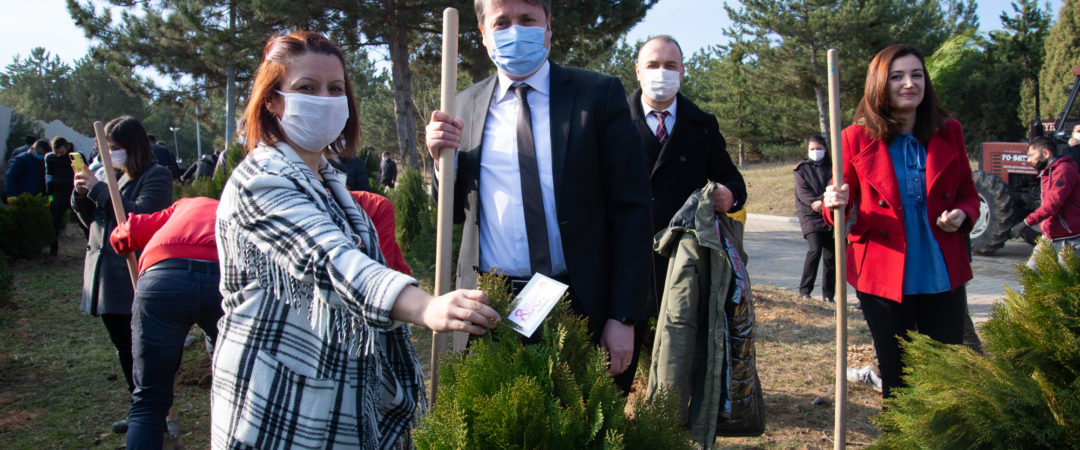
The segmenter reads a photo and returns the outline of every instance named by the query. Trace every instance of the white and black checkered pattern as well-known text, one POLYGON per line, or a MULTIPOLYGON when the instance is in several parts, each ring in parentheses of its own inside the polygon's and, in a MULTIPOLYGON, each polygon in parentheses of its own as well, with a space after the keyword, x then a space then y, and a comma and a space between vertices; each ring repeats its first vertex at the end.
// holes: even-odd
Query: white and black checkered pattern
POLYGON ((273 147, 260 145, 235 169, 223 193, 217 215, 218 250, 222 268, 221 283, 225 316, 220 320, 218 346, 213 358, 212 415, 212 448, 391 448, 408 444, 408 433, 424 400, 422 374, 409 338, 409 328, 389 319, 390 310, 399 292, 415 279, 385 267, 372 222, 356 204, 344 186, 344 175, 324 163, 319 170, 326 183, 321 185, 293 149, 283 143, 273 147))

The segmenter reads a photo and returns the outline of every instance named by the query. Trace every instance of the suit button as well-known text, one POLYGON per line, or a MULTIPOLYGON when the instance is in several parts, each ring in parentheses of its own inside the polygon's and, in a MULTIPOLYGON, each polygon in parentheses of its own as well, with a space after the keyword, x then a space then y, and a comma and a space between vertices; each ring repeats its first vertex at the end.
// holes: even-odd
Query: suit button
POLYGON ((944 199, 949 199, 951 195, 950 193, 944 193, 942 197, 944 199))
POLYGON ((686 157, 684 156, 680 156, 679 160, 681 161, 679 162, 686 162, 686 157))
POLYGON ((884 239, 888 239, 888 235, 887 231, 883 230, 879 232, 880 236, 884 239))
POLYGON ((886 207, 887 206, 885 201, 883 200, 879 200, 878 205, 882 207, 886 207))

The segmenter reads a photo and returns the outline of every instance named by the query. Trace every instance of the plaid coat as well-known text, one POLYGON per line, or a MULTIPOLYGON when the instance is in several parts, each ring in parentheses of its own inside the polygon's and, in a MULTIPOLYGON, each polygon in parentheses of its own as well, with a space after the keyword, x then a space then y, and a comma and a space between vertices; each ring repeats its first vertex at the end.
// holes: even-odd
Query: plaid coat
POLYGON ((320 183, 292 148, 283 143, 273 147, 260 144, 234 171, 223 193, 217 215, 218 250, 222 269, 221 287, 225 315, 219 323, 218 347, 214 353, 211 398, 212 448, 390 448, 401 444, 415 420, 418 400, 422 402, 422 376, 406 327, 389 319, 392 305, 401 290, 416 280, 384 266, 374 226, 345 189, 344 176, 323 161, 319 169, 326 183, 320 183))

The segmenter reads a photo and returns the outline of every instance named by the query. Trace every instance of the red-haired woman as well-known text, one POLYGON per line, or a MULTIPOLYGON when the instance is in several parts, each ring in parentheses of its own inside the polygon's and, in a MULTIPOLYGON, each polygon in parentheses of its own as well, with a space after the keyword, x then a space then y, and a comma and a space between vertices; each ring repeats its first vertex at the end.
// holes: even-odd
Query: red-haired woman
MULTIPOLYGON (((892 45, 879 52, 869 65, 864 95, 857 109, 854 124, 842 132, 844 183, 840 188, 828 187, 823 199, 825 207, 834 209, 854 205, 854 224, 849 234, 847 277, 855 290, 873 338, 883 382, 883 398, 891 397, 892 389, 903 385, 900 339, 914 330, 946 344, 961 344, 966 307, 964 284, 973 277, 963 236, 969 232, 980 210, 959 122, 949 117, 938 101, 925 67, 923 55, 917 48, 907 45, 892 45)), ((831 223, 831 214, 826 210, 825 219, 831 223)))
POLYGON ((212 414, 212 447, 339 447, 360 448, 387 448, 408 435, 423 388, 422 374, 403 320, 441 331, 456 330, 479 334, 493 326, 500 316, 484 303, 486 296, 481 291, 457 291, 435 298, 417 288, 415 279, 385 266, 373 225, 346 188, 344 175, 329 165, 321 153, 328 147, 350 156, 355 150, 359 128, 351 86, 340 50, 320 34, 299 31, 269 39, 245 113, 248 156, 235 168, 222 195, 216 219, 224 313, 213 359, 212 414))

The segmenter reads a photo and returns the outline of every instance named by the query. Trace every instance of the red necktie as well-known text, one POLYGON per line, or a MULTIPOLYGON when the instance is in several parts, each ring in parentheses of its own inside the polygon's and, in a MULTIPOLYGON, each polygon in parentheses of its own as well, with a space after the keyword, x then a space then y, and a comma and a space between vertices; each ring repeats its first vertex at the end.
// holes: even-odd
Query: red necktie
POLYGON ((668 132, 665 123, 665 118, 671 114, 667 111, 658 111, 653 110, 650 114, 659 119, 659 123, 656 129, 655 134, 659 142, 661 147, 663 147, 668 137, 668 132))

